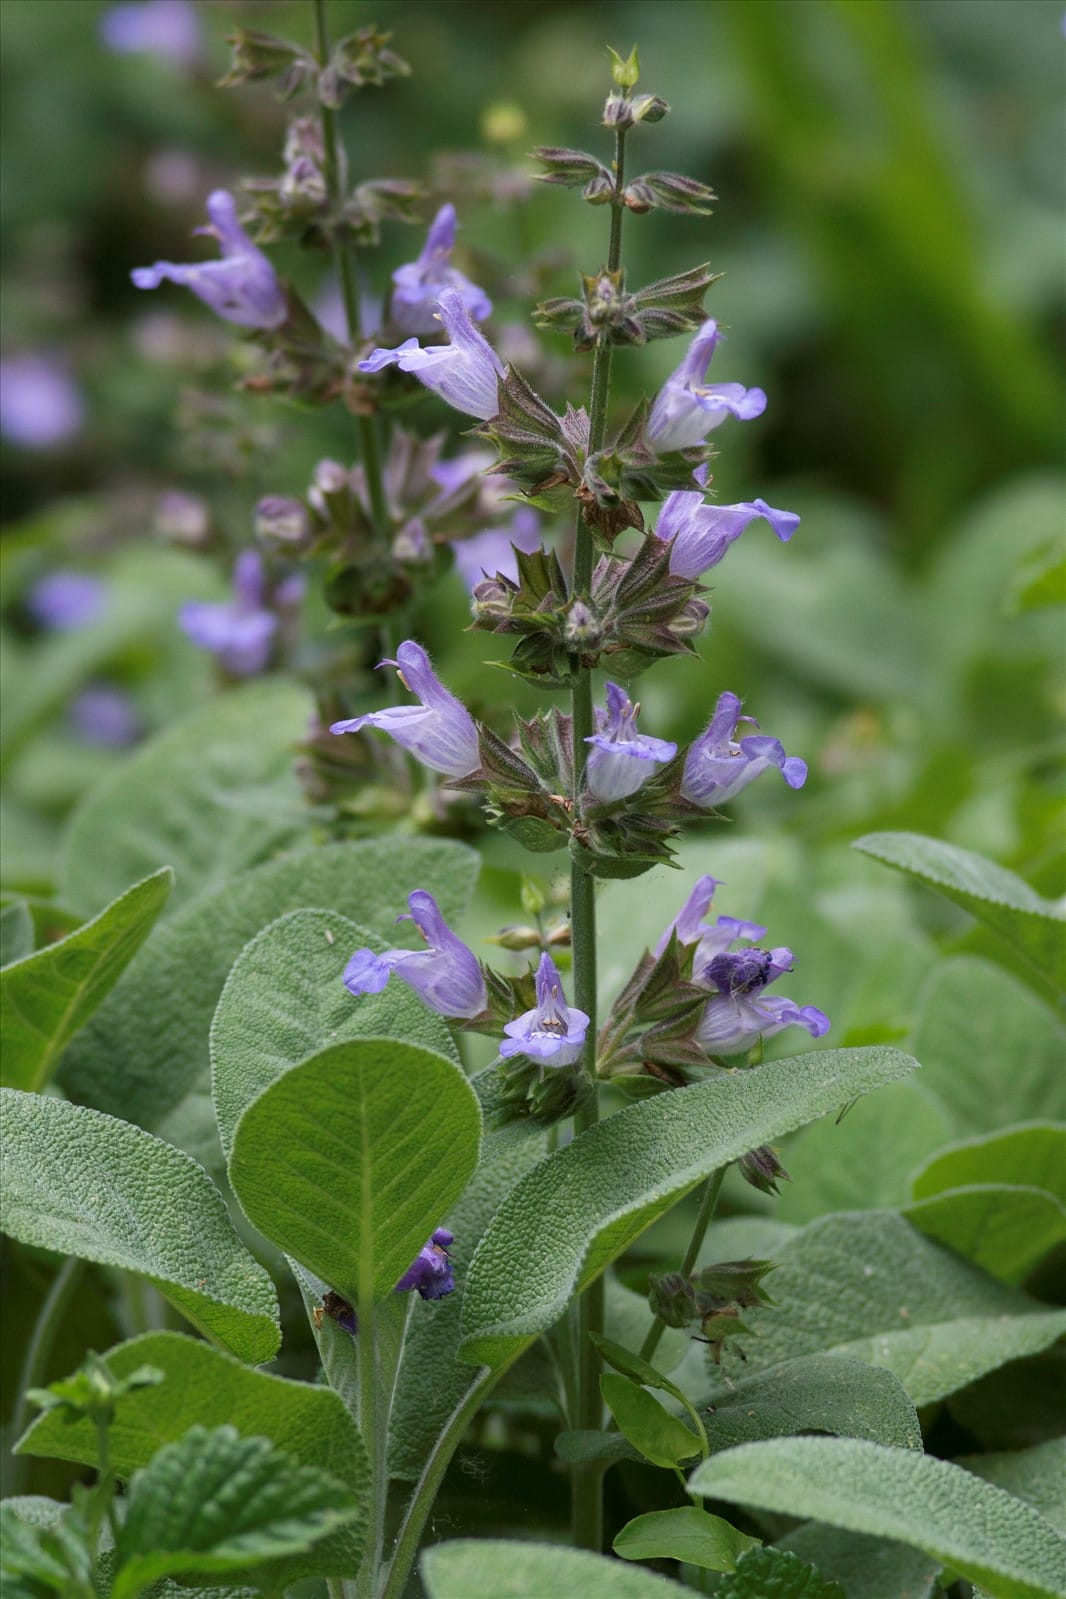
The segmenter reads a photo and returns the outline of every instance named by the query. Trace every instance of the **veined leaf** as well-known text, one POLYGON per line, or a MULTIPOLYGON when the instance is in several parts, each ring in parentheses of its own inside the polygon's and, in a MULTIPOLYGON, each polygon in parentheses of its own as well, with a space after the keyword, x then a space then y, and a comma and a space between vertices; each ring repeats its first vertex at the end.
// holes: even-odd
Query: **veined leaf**
POLYGON ((638 1515, 621 1529, 612 1544, 615 1553, 627 1560, 645 1560, 664 1558, 685 1562, 703 1569, 721 1572, 734 1570, 739 1557, 761 1542, 741 1532, 724 1519, 710 1514, 695 1505, 638 1515))
POLYGON ((912 1175, 912 1197, 916 1200, 925 1199, 943 1191, 979 1183, 1005 1183, 1044 1189, 1066 1205, 1066 1125, 1047 1122, 1030 1122, 982 1136, 960 1141, 940 1150, 921 1165, 912 1175))
POLYGON ((692 1591, 650 1572, 591 1553, 549 1544, 519 1540, 455 1540, 432 1546, 424 1551, 419 1568, 430 1599, 544 1599, 545 1595, 580 1595, 582 1599, 681 1599, 692 1591))
POLYGON ((825 1579, 838 1581, 849 1599, 933 1599, 942 1562, 921 1551, 892 1540, 881 1539, 831 1526, 823 1522, 808 1521, 781 1539, 776 1547, 812 1564, 825 1579))

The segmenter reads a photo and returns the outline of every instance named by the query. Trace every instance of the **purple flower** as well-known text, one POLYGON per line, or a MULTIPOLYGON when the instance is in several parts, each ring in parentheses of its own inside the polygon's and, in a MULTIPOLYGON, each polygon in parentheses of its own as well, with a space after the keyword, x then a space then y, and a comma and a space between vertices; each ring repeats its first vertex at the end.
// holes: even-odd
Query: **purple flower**
POLYGON ((408 639, 399 646, 396 660, 388 659, 378 664, 396 666, 402 683, 421 700, 419 705, 391 707, 332 724, 330 731, 335 734, 358 731, 365 726, 373 726, 385 732, 430 769, 455 778, 466 776, 480 767, 480 751, 475 723, 463 704, 446 689, 434 673, 428 655, 420 645, 408 639))
POLYGON ((767 736, 750 736, 734 743, 733 737, 740 720, 753 722, 753 718, 741 717, 741 700, 729 691, 720 696, 709 726, 692 744, 687 753, 680 793, 692 803, 703 808, 725 804, 769 767, 778 767, 788 787, 803 787, 807 774, 806 762, 797 757, 787 757, 780 741, 767 736))
POLYGON ((637 791, 653 773, 654 765, 670 761, 677 753, 677 744, 637 733, 636 720, 640 707, 631 702, 623 689, 609 681, 606 686, 607 709, 597 708, 595 714, 597 732, 584 740, 592 747, 587 758, 586 781, 591 793, 601 802, 610 803, 623 799, 637 791))
POLYGON ((202 231, 213 232, 221 245, 222 260, 180 265, 160 260, 150 267, 133 269, 131 279, 139 289, 155 289, 166 279, 188 288, 222 318, 248 328, 276 329, 287 317, 287 298, 268 258, 254 245, 237 220, 236 203, 230 193, 220 189, 209 196, 206 207, 213 226, 202 231))
POLYGON ((492 304, 485 292, 450 265, 449 260, 455 244, 456 216, 454 205, 446 204, 438 212, 429 229, 424 247, 416 262, 401 266, 393 274, 394 289, 391 301, 391 318, 402 331, 413 334, 432 334, 439 329, 436 313, 442 290, 451 289, 458 293, 471 318, 481 321, 491 314, 492 304))
POLYGON ((655 532, 660 539, 671 544, 669 570, 672 575, 693 580, 720 562, 733 542, 737 540, 752 520, 761 518, 767 521, 782 542, 789 542, 801 520, 795 513, 773 509, 762 499, 729 506, 707 504, 701 491, 673 491, 663 503, 655 532))
POLYGON ((36 583, 29 593, 26 604, 30 613, 41 626, 56 631, 73 631, 90 625, 100 619, 106 607, 106 588, 99 579, 88 574, 65 570, 60 570, 49 574, 36 583))
POLYGON ((346 967, 343 980, 349 991, 355 996, 383 991, 392 973, 408 984, 429 1007, 448 1018, 473 1018, 485 1010, 489 997, 479 963, 470 949, 449 929, 434 898, 425 890, 415 890, 408 898, 410 913, 396 920, 412 920, 427 943, 425 948, 417 950, 395 949, 379 954, 365 947, 353 954, 346 967))
POLYGON ((717 889, 723 882, 703 874, 697 881, 679 912, 660 937, 654 951, 656 958, 664 953, 672 933, 676 933, 678 941, 682 946, 698 945, 694 958, 695 970, 706 964, 717 954, 728 949, 731 943, 741 939, 751 941, 765 936, 766 928, 761 925, 720 915, 712 926, 705 920, 717 889))
POLYGON ((683 360, 663 385, 652 406, 646 430, 647 440, 659 455, 696 446, 730 414, 744 421, 758 417, 766 408, 766 395, 760 388, 746 389, 739 383, 705 384, 703 380, 715 348, 722 337, 715 319, 708 319, 698 331, 683 360))
POLYGON ((141 727, 137 712, 129 695, 115 685, 101 682, 87 686, 71 703, 68 710, 68 717, 77 735, 86 743, 103 748, 124 748, 135 742, 140 735, 141 727))
POLYGON ((585 1012, 567 1006, 559 973, 549 955, 543 952, 536 976, 536 1006, 505 1025, 506 1040, 499 1046, 502 1058, 523 1055, 541 1064, 549 1063, 554 1066, 565 1066, 577 1060, 584 1044, 589 1018, 585 1012))
POLYGON ((32 450, 48 449, 76 435, 83 426, 85 411, 81 395, 65 365, 57 359, 41 354, 29 354, 0 360, 0 433, 15 445, 32 450))
POLYGON ((358 369, 365 373, 375 373, 394 363, 412 375, 458 410, 487 421, 498 413, 497 380, 504 376, 505 368, 487 341, 473 324, 461 294, 455 288, 445 288, 439 295, 439 314, 450 341, 448 345, 421 349, 414 337, 393 350, 378 348, 366 359, 358 363, 358 369))
POLYGON ((188 0, 140 0, 140 3, 126 3, 113 6, 100 19, 99 29, 101 40, 106 48, 117 54, 149 52, 190 66, 200 58, 202 51, 201 29, 195 6, 188 0))
MULTIPOLYGON (((781 947, 770 950, 750 949, 730 953, 722 948, 701 966, 698 953, 694 975, 695 981, 716 991, 705 1007, 695 1036, 702 1048, 711 1054, 732 1054, 746 1051, 760 1038, 770 1037, 791 1025, 801 1026, 815 1039, 829 1031, 829 1019, 814 1006, 800 1007, 782 996, 766 996, 763 991, 781 975, 794 969, 791 950, 781 947)), ((766 930, 756 929, 757 937, 766 930)))
POLYGON ((228 603, 188 602, 179 609, 179 625, 193 643, 215 655, 221 667, 232 676, 251 676, 263 671, 269 662, 278 625, 278 615, 268 607, 266 584, 262 561, 257 551, 248 548, 240 554, 235 565, 233 581, 234 600, 228 603))
POLYGON ((486 575, 500 574, 518 582, 518 568, 516 551, 531 553, 539 547, 541 534, 541 518, 531 506, 518 506, 512 515, 509 526, 487 529, 468 538, 451 542, 457 569, 467 589, 472 592, 486 575))
POLYGON ((437 1228, 396 1286, 397 1293, 416 1289, 423 1300, 437 1300, 451 1293, 455 1288, 455 1280, 447 1251, 453 1240, 453 1235, 447 1228, 437 1228))

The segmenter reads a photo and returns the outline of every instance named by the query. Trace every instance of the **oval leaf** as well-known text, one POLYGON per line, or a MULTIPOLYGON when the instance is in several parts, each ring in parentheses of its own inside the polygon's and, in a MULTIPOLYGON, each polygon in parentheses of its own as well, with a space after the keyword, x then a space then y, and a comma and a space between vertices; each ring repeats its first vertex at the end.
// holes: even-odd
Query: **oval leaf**
POLYGON ((922 1449, 922 1437, 915 1407, 897 1377, 884 1368, 839 1355, 808 1355, 736 1382, 717 1397, 706 1427, 712 1453, 746 1442, 805 1432, 822 1432, 865 1439, 896 1447, 922 1449))
POLYGON ((1066 1125, 1033 1121, 987 1135, 961 1141, 935 1153, 912 1174, 911 1195, 916 1200, 925 1199, 945 1190, 983 1183, 1003 1183, 1042 1188, 1066 1205, 1066 1125))
POLYGON ((626 1560, 673 1559, 712 1571, 725 1572, 734 1570, 739 1557, 759 1544, 761 1540, 745 1535, 725 1520, 709 1514, 695 1505, 640 1515, 625 1525, 614 1539, 612 1547, 615 1553, 626 1560))
POLYGON ((247 1107, 236 1128, 229 1169, 232 1185, 245 1212, 261 1232, 353 1302, 366 1290, 384 1300, 464 1189, 478 1162, 481 1116, 476 1095, 457 1065, 428 1050, 391 1039, 366 1039, 333 1046, 288 1071, 247 1107))
POLYGON ((218 1190, 191 1157, 126 1122, 51 1097, 1 1089, 6 1151, 0 1170, 4 1230, 20 1242, 143 1274, 199 1330, 244 1360, 257 1363, 270 1359, 280 1344, 277 1297, 271 1278, 246 1250, 235 1233, 218 1190))
POLYGON ((45 1085, 70 1039, 90 1018, 147 937, 166 902, 174 882, 173 872, 166 866, 129 889, 92 920, 60 941, 5 967, 0 974, 0 1035, 3 1039, 2 1078, 3 1086, 38 1091, 45 1085))
POLYGON ((701 1441, 690 1428, 666 1411, 653 1395, 627 1378, 612 1372, 601 1374, 600 1383, 602 1395, 621 1432, 643 1456, 657 1466, 671 1467, 702 1453, 701 1441))
POLYGON ((986 1183, 944 1191, 904 1207, 902 1213, 922 1234, 935 1239, 1005 1282, 1020 1282, 1055 1247, 1066 1241, 1066 1208, 1052 1195, 1039 1188, 986 1183))
POLYGON ((558 1320, 575 1289, 582 1290, 654 1220, 709 1174, 750 1151, 874 1088, 906 1076, 917 1063, 896 1050, 873 1048, 812 1053, 671 1092, 618 1112, 547 1158, 521 1181, 501 1207, 474 1257, 464 1299, 462 1359, 499 1368, 510 1363, 530 1340, 558 1320), (544 1248, 544 1218, 551 1217, 552 1246, 544 1248))
POLYGON ((865 1441, 829 1438, 794 1438, 740 1446, 701 1463, 690 1480, 691 1489, 707 1496, 793 1516, 814 1518, 840 1527, 896 1540, 926 1551, 972 1582, 986 1585, 1001 1599, 1063 1599, 1065 1545, 1043 1518, 1021 1501, 956 1466, 912 1451, 893 1450, 865 1441))
POLYGON ((657 1575, 587 1552, 548 1544, 488 1539, 452 1541, 431 1547, 422 1554, 420 1570, 430 1599, 534 1599, 544 1599, 545 1595, 581 1594, 581 1599, 683 1599, 692 1591, 657 1575))

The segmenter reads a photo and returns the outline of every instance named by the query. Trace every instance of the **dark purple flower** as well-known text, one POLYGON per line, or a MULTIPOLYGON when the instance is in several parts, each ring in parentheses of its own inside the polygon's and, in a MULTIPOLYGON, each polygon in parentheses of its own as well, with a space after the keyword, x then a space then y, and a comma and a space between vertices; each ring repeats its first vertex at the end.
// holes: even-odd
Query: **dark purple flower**
POLYGON ((65 365, 56 358, 40 354, 7 357, 0 362, 0 433, 15 445, 32 450, 49 449, 76 435, 83 426, 85 411, 81 395, 65 365))
POLYGON ((72 701, 68 709, 68 717, 76 733, 84 742, 103 748, 124 748, 136 742, 141 732, 140 720, 133 702, 127 693, 114 684, 96 683, 88 686, 72 701))
POLYGON ((395 949, 379 954, 365 947, 354 953, 346 967, 343 980, 349 991, 356 996, 383 991, 393 973, 409 985, 429 1007, 448 1018, 472 1018, 485 1010, 489 999, 480 966, 472 951, 450 930, 434 898, 425 890, 415 890, 408 898, 410 915, 399 916, 398 921, 412 919, 427 944, 420 950, 395 949))
POLYGON ((700 328, 682 361, 665 383, 653 403, 645 435, 655 451, 662 454, 696 446, 730 414, 744 421, 758 417, 766 408, 766 394, 759 388, 746 389, 739 383, 706 384, 703 380, 715 348, 722 338, 715 319, 709 319, 700 328))
POLYGON ((388 659, 378 664, 396 666, 403 684, 420 699, 420 705, 391 707, 332 724, 330 731, 335 734, 358 731, 365 726, 373 726, 385 732, 430 769, 452 777, 464 777, 480 767, 480 753, 475 723, 462 703, 446 689, 434 673, 428 655, 420 645, 408 639, 398 647, 396 660, 388 659))
POLYGON ((286 320, 287 299, 268 257, 256 247, 238 222, 234 197, 220 189, 209 196, 206 207, 213 226, 202 231, 213 233, 220 243, 223 259, 191 264, 176 264, 165 261, 131 271, 132 282, 140 289, 155 289, 166 279, 187 288, 224 319, 249 328, 274 329, 286 320))
POLYGON ((701 964, 699 951, 693 975, 696 982, 715 991, 705 1008, 696 1033, 697 1042, 710 1054, 733 1054, 749 1050, 759 1038, 767 1039, 791 1025, 801 1026, 815 1039, 829 1031, 829 1019, 813 1006, 800 1007, 783 996, 767 996, 763 991, 781 975, 793 969, 793 955, 787 947, 771 949, 747 949, 736 952, 717 951, 701 964))
POLYGON ((99 28, 101 40, 106 48, 117 54, 149 52, 188 66, 195 64, 202 54, 201 28, 195 5, 189 0, 135 0, 109 8, 100 19, 99 28))
POLYGON ((730 546, 756 518, 767 520, 782 542, 789 542, 801 520, 795 513, 774 509, 761 499, 729 506, 706 503, 703 492, 680 490, 672 493, 664 500, 655 532, 660 539, 671 543, 669 570, 672 575, 693 580, 720 562, 730 546))
POLYGON ((508 526, 487 529, 468 538, 451 542, 457 569, 467 589, 472 592, 486 575, 493 576, 500 574, 518 582, 518 565, 516 551, 532 553, 539 547, 541 536, 541 518, 532 506, 518 506, 514 511, 508 526))
POLYGON ((636 726, 639 704, 634 705, 619 685, 609 682, 606 686, 607 710, 597 707, 595 714, 597 732, 584 740, 591 746, 587 761, 586 778, 588 787, 595 797, 606 804, 618 801, 636 792, 653 773, 655 765, 669 762, 677 753, 677 744, 638 733, 636 726))
POLYGON ((26 601, 29 612, 40 625, 53 631, 73 631, 90 625, 99 620, 105 610, 107 595, 105 586, 99 579, 88 574, 59 569, 36 582, 26 601))
POLYGON ((424 247, 416 262, 401 266, 393 274, 394 288, 391 301, 391 319, 402 331, 413 334, 433 334, 440 326, 436 314, 442 292, 448 288, 457 292, 471 318, 480 322, 491 314, 492 304, 485 292, 448 263, 455 244, 456 216, 454 205, 446 204, 440 208, 429 229, 424 247))
POLYGON ((267 587, 261 558, 256 550, 248 549, 240 554, 235 565, 233 581, 234 600, 228 603, 188 602, 179 610, 179 624, 191 641, 215 656, 223 669, 234 676, 251 676, 263 671, 269 663, 278 626, 278 616, 268 605, 267 587))
POLYGON ((448 345, 422 349, 414 337, 393 350, 378 348, 366 359, 358 363, 358 369, 365 373, 375 373, 394 363, 412 375, 459 411, 487 421, 498 413, 497 385, 505 370, 489 343, 473 324, 461 294, 455 288, 445 288, 439 295, 439 315, 450 341, 448 345))
POLYGON ((445 1228, 437 1228, 396 1286, 397 1293, 415 1289, 423 1300, 437 1300, 453 1292, 456 1285, 447 1250, 454 1240, 451 1232, 445 1228))
POLYGON ((690 746, 685 763, 680 794, 694 804, 704 808, 725 804, 763 772, 772 767, 778 768, 789 787, 803 787, 807 774, 806 762, 797 757, 787 757, 780 741, 764 735, 749 736, 734 743, 733 737, 740 720, 753 722, 753 718, 741 717, 741 700, 728 691, 720 696, 709 726, 690 746))
POLYGON ((505 1025, 504 1032, 508 1035, 498 1051, 503 1059, 521 1054, 539 1063, 558 1067, 570 1064, 578 1059, 584 1044, 589 1018, 583 1011, 567 1006, 560 974, 546 951, 541 957, 536 976, 536 1006, 505 1025))

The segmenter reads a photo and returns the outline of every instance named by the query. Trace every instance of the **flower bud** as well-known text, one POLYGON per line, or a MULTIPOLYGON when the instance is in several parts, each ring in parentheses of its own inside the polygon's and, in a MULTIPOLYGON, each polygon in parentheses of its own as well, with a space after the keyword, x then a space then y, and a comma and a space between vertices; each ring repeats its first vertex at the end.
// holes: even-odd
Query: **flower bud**
POLYGON ((256 537, 267 543, 292 548, 305 545, 310 535, 310 519, 305 505, 299 499, 268 495, 259 501, 255 509, 254 529, 256 537))
POLYGON ((494 624, 510 617, 512 608, 511 599, 511 589, 497 577, 488 578, 477 584, 472 593, 471 612, 476 622, 494 624))
POLYGON ((791 1180, 783 1165, 778 1161, 775 1151, 769 1146, 761 1146, 742 1157, 738 1163, 738 1169, 744 1180, 762 1192, 773 1195, 778 1193, 778 1182, 791 1180))
POLYGON ((648 1299, 652 1312, 668 1327, 683 1328, 696 1320, 699 1314, 694 1290, 689 1280, 679 1272, 650 1277, 648 1299))
POLYGON ((176 490, 169 490, 160 495, 155 507, 154 526, 157 535, 169 542, 187 548, 201 548, 208 542, 210 531, 210 517, 206 502, 199 497, 176 490))
POLYGON ((564 627, 564 639, 568 647, 577 652, 584 653, 592 653, 598 650, 602 641, 603 631, 599 619, 586 603, 580 600, 575 600, 568 613, 564 627))

